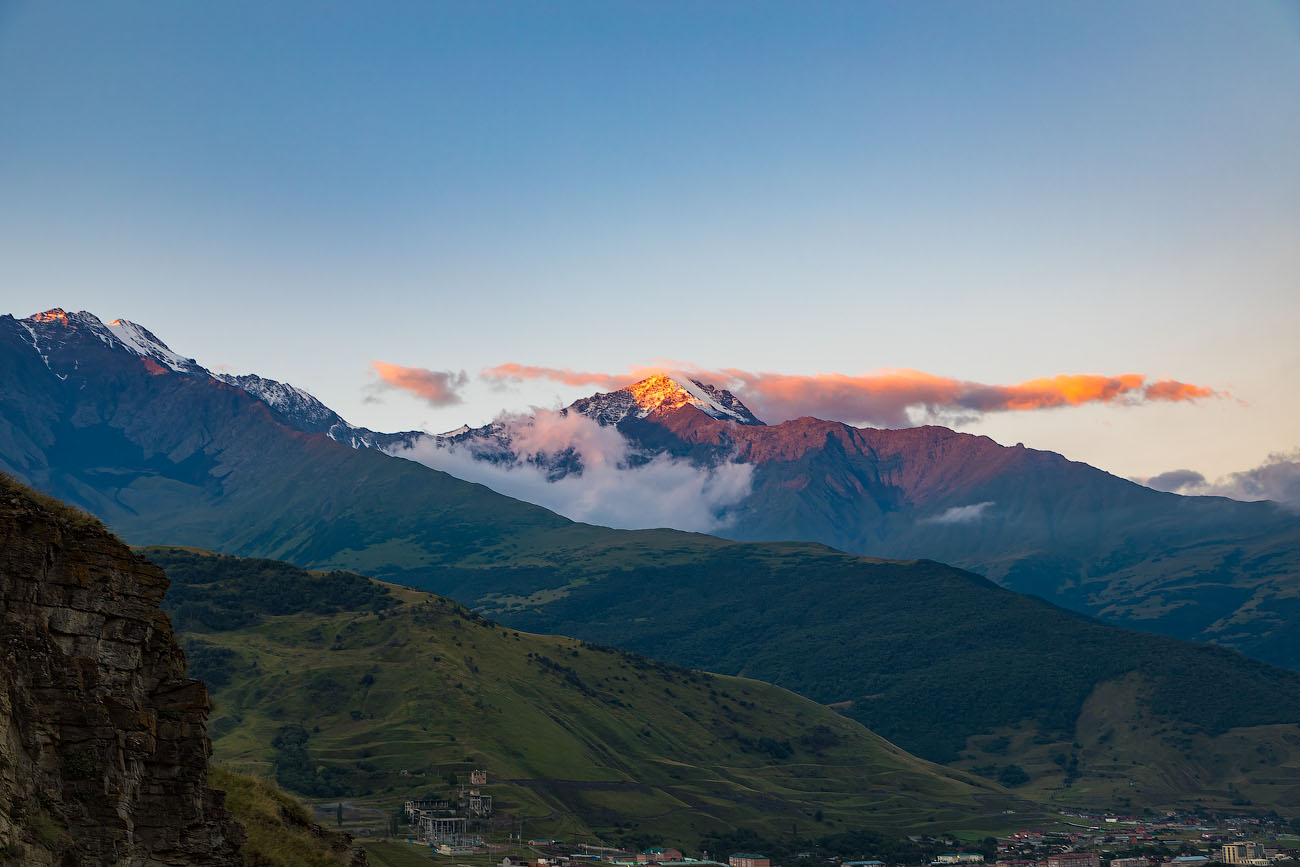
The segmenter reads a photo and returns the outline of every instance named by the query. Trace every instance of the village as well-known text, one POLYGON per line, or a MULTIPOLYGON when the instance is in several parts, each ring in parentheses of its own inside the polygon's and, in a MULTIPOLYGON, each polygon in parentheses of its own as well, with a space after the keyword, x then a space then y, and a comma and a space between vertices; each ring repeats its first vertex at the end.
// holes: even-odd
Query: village
MULTIPOLYGON (((1026 829, 985 841, 984 851, 937 852, 929 859, 905 863, 880 860, 865 852, 855 860, 804 851, 777 856, 753 852, 700 853, 695 858, 669 843, 637 850, 595 843, 532 838, 524 840, 521 833, 511 835, 511 846, 487 839, 494 808, 486 770, 474 769, 468 783, 446 798, 406 801, 401 812, 406 824, 405 844, 433 858, 475 858, 475 863, 506 867, 573 867, 593 863, 623 867, 806 867, 819 863, 836 867, 946 867, 953 865, 987 865, 991 867, 1205 867, 1222 864, 1257 867, 1300 862, 1300 837, 1285 835, 1272 817, 1219 816, 1172 812, 1156 817, 1062 810, 1059 826, 1049 829, 1026 829)), ((953 839, 914 836, 907 839, 924 849, 957 842, 953 839)))

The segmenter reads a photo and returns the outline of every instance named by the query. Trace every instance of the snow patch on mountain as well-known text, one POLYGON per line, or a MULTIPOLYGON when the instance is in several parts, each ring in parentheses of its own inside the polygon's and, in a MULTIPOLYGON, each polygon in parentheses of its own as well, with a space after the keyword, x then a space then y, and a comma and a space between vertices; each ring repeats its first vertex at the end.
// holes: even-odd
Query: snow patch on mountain
POLYGON ((107 330, 129 350, 140 356, 152 359, 176 372, 184 374, 207 373, 194 359, 184 357, 174 352, 151 332, 144 327, 124 319, 117 319, 107 325, 107 330))
POLYGON ((240 375, 224 374, 214 374, 215 378, 227 384, 241 389, 294 421, 295 427, 311 433, 326 433, 336 426, 350 427, 340 416, 311 394, 293 385, 269 379, 253 374, 240 375))

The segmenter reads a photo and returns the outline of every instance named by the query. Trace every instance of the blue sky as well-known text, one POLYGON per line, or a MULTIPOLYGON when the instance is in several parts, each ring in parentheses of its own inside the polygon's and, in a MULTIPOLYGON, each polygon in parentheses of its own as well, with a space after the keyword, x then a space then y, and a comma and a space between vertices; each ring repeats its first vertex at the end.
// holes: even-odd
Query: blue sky
POLYGON ((207 366, 256 372, 307 387, 351 420, 377 428, 446 428, 592 391, 537 381, 504 391, 472 378, 479 369, 507 362, 617 372, 661 358, 791 375, 903 368, 998 385, 1067 373, 1146 373, 1230 391, 1232 400, 989 414, 963 428, 1058 451, 1128 476, 1187 466, 1215 476, 1300 445, 1300 354, 1300 5, 1262 2, 1036 3, 49 3, 0 1, 0 311, 24 315, 56 305, 135 320, 207 366), (367 403, 371 359, 471 374, 463 405, 435 408, 396 392, 367 403))

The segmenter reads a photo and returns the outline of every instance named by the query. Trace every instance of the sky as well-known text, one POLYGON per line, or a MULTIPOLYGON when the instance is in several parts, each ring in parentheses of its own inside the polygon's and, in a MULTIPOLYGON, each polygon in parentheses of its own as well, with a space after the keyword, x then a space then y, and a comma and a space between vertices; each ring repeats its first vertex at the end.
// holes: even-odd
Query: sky
POLYGON ((1290 2, 644 2, 556 3, 0 2, 0 312, 24 316, 55 306, 133 320, 214 371, 254 372, 308 389, 355 424, 386 430, 482 424, 502 411, 555 406, 656 366, 726 374, 774 413, 832 413, 853 424, 933 421, 1059 453, 1134 478, 1187 468, 1211 480, 1300 447, 1300 3, 1290 2), (926 401, 882 414, 872 400, 903 371, 930 378, 926 401), (1039 382, 1091 383, 1105 399, 1020 401, 1039 382), (506 364, 591 373, 590 381, 482 375, 506 364), (403 369, 407 388, 385 387, 403 369))

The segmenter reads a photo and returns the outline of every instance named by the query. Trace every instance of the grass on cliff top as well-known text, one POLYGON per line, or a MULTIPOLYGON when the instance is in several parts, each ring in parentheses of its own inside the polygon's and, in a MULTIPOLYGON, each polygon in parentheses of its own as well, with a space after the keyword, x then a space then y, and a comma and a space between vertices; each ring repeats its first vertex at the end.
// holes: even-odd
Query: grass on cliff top
POLYGON ((311 814, 303 805, 268 781, 237 773, 216 764, 209 769, 208 786, 227 792, 227 809, 245 827, 247 838, 243 851, 244 863, 250 867, 333 867, 350 863, 348 859, 332 851, 321 837, 312 834, 311 814))
POLYGON ((429 847, 403 843, 383 841, 366 844, 364 848, 371 867, 429 867, 432 857, 429 847))
POLYGON ((27 500, 39 508, 49 513, 67 528, 78 531, 90 531, 107 532, 101 521, 88 513, 55 498, 39 492, 18 481, 5 473, 0 472, 0 495, 17 496, 27 500))

